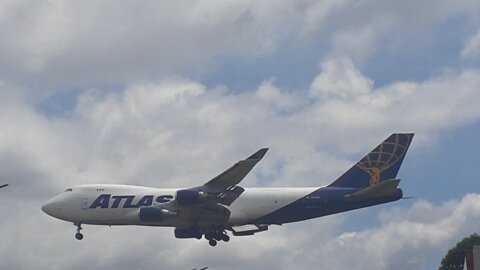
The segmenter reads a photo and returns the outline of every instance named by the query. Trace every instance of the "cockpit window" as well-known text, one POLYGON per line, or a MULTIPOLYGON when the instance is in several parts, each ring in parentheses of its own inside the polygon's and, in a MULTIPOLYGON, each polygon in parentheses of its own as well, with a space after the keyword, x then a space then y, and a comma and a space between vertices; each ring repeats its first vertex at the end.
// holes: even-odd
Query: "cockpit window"
POLYGON ((64 191, 66 192, 71 192, 72 190, 72 188, 69 188, 64 191))

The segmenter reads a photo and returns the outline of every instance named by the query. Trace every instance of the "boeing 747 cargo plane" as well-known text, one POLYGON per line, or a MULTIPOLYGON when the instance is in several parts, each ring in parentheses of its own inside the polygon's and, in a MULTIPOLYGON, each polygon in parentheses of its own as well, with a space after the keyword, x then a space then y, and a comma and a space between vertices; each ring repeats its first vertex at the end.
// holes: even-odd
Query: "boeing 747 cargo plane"
POLYGON ((251 235, 267 230, 270 225, 278 225, 310 219, 399 200, 403 197, 402 190, 398 187, 400 180, 396 177, 414 134, 393 134, 332 183, 327 186, 302 188, 242 188, 239 184, 242 180, 263 157, 268 149, 261 149, 249 157, 238 162, 230 168, 204 184, 195 188, 167 189, 125 185, 82 185, 69 188, 43 205, 42 210, 50 216, 73 223, 77 228, 76 238, 80 240, 84 237, 80 232, 82 224, 103 225, 137 225, 174 227, 175 238, 206 238, 211 246, 217 245, 217 241, 229 241, 228 231, 235 236, 251 235))

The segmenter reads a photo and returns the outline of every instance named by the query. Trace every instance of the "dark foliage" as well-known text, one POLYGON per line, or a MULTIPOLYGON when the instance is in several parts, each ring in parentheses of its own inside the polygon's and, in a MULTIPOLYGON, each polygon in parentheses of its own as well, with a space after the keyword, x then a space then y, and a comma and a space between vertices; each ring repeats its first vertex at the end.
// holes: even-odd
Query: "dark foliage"
POLYGON ((465 238, 456 244, 456 246, 448 251, 444 258, 442 259, 441 264, 438 270, 462 270, 464 262, 465 254, 472 251, 474 245, 480 245, 480 236, 475 233, 470 236, 465 238))

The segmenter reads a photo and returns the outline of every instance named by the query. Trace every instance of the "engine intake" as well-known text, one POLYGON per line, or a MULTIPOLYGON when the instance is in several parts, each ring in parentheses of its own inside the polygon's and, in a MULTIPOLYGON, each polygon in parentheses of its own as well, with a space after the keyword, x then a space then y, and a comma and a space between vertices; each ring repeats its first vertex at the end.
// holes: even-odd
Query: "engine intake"
POLYGON ((176 193, 175 199, 179 205, 189 205, 201 203, 207 199, 207 194, 201 191, 190 189, 185 189, 183 190, 178 190, 176 193))

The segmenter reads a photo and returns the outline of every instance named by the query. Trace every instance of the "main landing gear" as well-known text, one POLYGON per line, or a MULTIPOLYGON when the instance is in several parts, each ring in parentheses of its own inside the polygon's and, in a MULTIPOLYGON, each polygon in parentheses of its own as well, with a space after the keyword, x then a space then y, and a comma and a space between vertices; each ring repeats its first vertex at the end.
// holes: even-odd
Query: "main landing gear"
POLYGON ((77 231, 75 235, 75 238, 78 240, 82 240, 83 238, 83 234, 79 232, 82 230, 81 223, 74 223, 75 226, 77 226, 77 231))
POLYGON ((224 230, 213 230, 206 233, 205 234, 205 240, 206 238, 209 242, 210 247, 211 246, 215 246, 217 245, 217 241, 222 241, 227 242, 231 239, 230 238, 226 233, 224 230))

